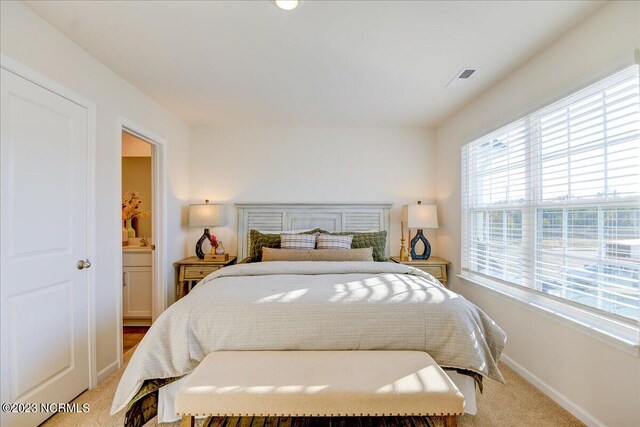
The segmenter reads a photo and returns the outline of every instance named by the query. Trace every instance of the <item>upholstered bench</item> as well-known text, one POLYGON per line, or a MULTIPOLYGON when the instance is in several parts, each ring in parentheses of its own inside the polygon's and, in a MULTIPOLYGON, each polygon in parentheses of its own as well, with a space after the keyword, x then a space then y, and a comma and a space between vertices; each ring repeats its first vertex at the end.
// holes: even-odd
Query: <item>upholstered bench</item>
POLYGON ((259 416, 263 417, 318 416, 445 416, 445 426, 456 426, 457 415, 463 414, 464 397, 445 373, 427 353, 414 351, 229 351, 210 353, 197 367, 176 395, 175 408, 185 426, 193 426, 195 416, 259 416))

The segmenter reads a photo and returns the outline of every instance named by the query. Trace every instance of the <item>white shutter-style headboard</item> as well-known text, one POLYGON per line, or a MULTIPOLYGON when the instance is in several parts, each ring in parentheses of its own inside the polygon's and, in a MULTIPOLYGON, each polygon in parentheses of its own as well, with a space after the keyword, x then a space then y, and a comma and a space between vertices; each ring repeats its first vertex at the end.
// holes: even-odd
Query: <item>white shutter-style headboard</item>
POLYGON ((251 203, 237 203, 236 207, 238 212, 238 259, 241 260, 247 257, 249 252, 249 231, 253 229, 266 233, 277 233, 282 231, 303 230, 318 228, 333 232, 348 231, 360 232, 369 231, 387 231, 387 239, 385 253, 389 255, 390 247, 389 238, 390 212, 391 204, 273 204, 251 203))

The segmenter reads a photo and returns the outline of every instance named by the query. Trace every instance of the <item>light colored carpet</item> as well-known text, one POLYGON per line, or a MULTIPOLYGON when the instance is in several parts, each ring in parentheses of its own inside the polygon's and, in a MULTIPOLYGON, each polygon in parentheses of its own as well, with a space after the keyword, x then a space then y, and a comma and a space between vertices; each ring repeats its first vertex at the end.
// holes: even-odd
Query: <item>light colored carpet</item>
MULTIPOLYGON (((472 426, 476 427, 518 426, 550 426, 559 427, 582 426, 582 423, 523 379, 502 363, 500 368, 506 380, 504 385, 491 380, 486 380, 483 394, 477 393, 478 414, 474 416, 466 414, 459 418, 458 425, 462 427, 472 426)), ((110 417, 109 411, 114 393, 124 368, 105 379, 96 389, 86 391, 76 398, 73 402, 90 404, 90 412, 85 414, 60 413, 54 416, 41 425, 46 427, 106 426, 123 427, 124 411, 110 417)), ((159 424, 163 427, 178 427, 180 422, 159 424)), ((135 348, 125 354, 125 364, 129 360, 135 348)), ((154 419, 147 425, 152 426, 158 425, 154 419)))

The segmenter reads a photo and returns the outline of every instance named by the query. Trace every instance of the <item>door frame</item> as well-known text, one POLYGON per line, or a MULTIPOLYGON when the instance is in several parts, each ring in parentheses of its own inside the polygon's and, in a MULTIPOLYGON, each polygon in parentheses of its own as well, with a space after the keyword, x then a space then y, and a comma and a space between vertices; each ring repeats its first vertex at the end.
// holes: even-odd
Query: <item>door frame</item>
MULTIPOLYGON (((96 104, 92 101, 26 66, 4 54, 0 52, 0 67, 72 102, 87 110, 87 175, 86 179, 87 195, 87 237, 86 258, 96 263, 96 224, 95 220, 96 202, 96 104)), ((89 381, 87 385, 89 389, 96 388, 98 381, 97 360, 96 323, 96 300, 95 295, 96 283, 95 268, 86 269, 87 286, 88 332, 89 381)))
MULTIPOLYGON (((167 238, 166 223, 167 181, 166 173, 167 144, 165 139, 153 132, 146 129, 121 115, 118 115, 117 120, 116 157, 115 155, 116 175, 115 202, 116 210, 114 214, 117 226, 113 231, 113 235, 117 237, 118 256, 116 258, 116 271, 122 275, 122 243, 121 239, 122 229, 121 209, 122 191, 122 132, 127 132, 143 140, 152 146, 152 229, 154 250, 152 250, 152 324, 168 305, 167 277, 165 273, 167 264, 165 251, 167 238)), ((118 337, 117 342, 118 368, 122 367, 123 359, 123 287, 121 282, 116 280, 117 319, 118 337)))

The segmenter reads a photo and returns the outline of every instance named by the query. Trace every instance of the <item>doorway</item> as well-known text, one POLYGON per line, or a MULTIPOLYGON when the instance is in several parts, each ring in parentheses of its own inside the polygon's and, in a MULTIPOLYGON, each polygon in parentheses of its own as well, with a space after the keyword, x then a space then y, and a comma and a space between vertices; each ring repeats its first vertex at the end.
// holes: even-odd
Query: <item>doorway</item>
POLYGON ((154 213, 152 209, 154 197, 152 188, 153 174, 153 160, 154 150, 152 144, 123 129, 121 137, 122 147, 121 181, 122 185, 122 213, 123 227, 121 232, 122 240, 122 280, 123 290, 122 295, 123 353, 134 347, 142 338, 151 324, 152 316, 153 262, 152 251, 154 247, 152 227, 154 213))
POLYGON ((131 351, 139 343, 152 323, 166 307, 166 299, 163 248, 163 240, 165 235, 163 222, 165 190, 164 140, 150 132, 120 117, 118 125, 118 131, 120 136, 119 153, 120 182, 117 201, 118 229, 116 233, 121 251, 118 268, 121 273, 122 282, 117 284, 117 297, 120 302, 120 312, 118 316, 118 328, 119 332, 118 349, 121 365, 125 351, 131 351))

